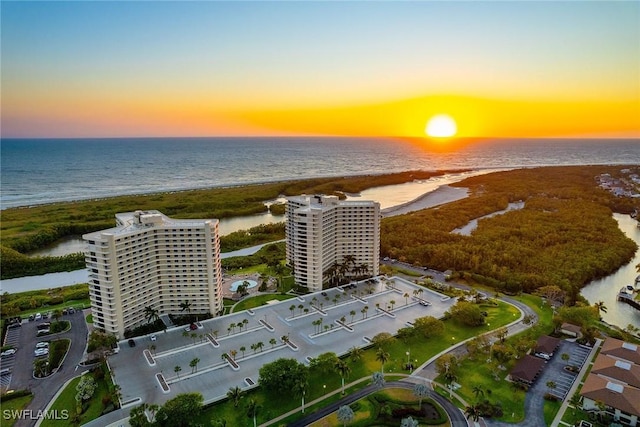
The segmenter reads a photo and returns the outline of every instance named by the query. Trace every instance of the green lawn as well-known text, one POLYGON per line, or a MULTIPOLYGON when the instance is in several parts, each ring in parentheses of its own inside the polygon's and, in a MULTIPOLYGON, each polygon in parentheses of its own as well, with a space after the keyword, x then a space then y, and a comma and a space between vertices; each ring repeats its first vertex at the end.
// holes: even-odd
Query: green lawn
MULTIPOLYGON (((2 427, 10 427, 14 425, 17 420, 10 417, 5 417, 6 411, 16 411, 24 409, 30 402, 33 398, 33 395, 28 395, 2 402, 1 405, 3 413, 2 422, 2 427)), ((8 413, 11 414, 11 412, 8 413)))
MULTIPOLYGON (((72 421, 76 413, 76 403, 75 396, 77 392, 76 387, 80 380, 80 377, 72 379, 55 401, 50 409, 60 411, 67 410, 70 416, 70 420, 44 420, 41 424, 42 427, 67 427, 74 424, 72 421)), ((92 398, 90 399, 88 408, 85 411, 79 418, 80 424, 83 424, 100 417, 104 408, 102 401, 103 398, 109 394, 108 388, 110 380, 106 374, 103 379, 97 381, 98 386, 92 398)), ((85 375, 91 375, 90 373, 85 375)))
POLYGON ((269 294, 265 295, 260 295, 244 299, 237 304, 230 312, 237 312, 252 308, 258 307, 264 305, 266 305, 267 301, 276 300, 281 301, 293 298, 296 296, 285 294, 287 295, 279 294, 269 294))

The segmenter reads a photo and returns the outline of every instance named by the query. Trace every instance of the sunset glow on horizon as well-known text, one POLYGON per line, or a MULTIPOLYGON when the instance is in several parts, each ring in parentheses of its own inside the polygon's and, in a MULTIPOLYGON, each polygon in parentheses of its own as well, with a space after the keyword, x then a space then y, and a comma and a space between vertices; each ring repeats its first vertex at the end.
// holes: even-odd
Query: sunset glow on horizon
POLYGON ((425 137, 427 121, 440 113, 454 119, 455 137, 640 137, 640 62, 638 55, 640 3, 634 2, 89 2, 1 2, 2 71, 1 137, 231 136, 291 136, 300 135, 425 137))

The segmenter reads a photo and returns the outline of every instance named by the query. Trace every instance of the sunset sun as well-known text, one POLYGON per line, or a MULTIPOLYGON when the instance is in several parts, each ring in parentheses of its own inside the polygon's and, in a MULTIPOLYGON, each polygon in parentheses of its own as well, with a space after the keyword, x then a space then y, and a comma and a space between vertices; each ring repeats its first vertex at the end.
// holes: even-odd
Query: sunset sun
POLYGON ((455 121, 449 115, 440 114, 430 118, 426 126, 425 132, 428 136, 436 138, 446 138, 451 137, 456 135, 457 130, 457 126, 455 121))

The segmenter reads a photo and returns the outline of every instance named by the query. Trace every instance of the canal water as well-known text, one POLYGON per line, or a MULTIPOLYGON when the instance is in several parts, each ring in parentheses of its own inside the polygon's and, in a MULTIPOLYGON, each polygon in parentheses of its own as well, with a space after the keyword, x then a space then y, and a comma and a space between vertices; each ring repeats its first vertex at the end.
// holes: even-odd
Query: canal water
MULTIPOLYGON (((581 295, 584 297, 592 304, 602 300, 607 308, 607 313, 600 312, 602 319, 607 323, 616 325, 623 328, 630 324, 640 328, 640 311, 623 302, 617 301, 617 294, 620 288, 629 284, 633 285, 638 274, 636 267, 640 262, 640 250, 638 250, 631 262, 621 267, 614 273, 604 278, 593 281, 581 290, 581 295)), ((637 227, 638 222, 629 216, 620 214, 613 214, 621 230, 630 238, 640 245, 640 228, 637 227)))

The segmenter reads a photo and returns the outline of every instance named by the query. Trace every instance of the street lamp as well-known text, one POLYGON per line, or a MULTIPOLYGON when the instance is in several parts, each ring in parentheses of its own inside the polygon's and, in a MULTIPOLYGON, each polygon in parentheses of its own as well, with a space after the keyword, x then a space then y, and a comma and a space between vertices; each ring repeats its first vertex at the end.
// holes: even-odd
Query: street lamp
POLYGON ((406 352, 407 358, 407 367, 410 371, 411 373, 412 369, 412 366, 410 362, 410 349, 406 352))

